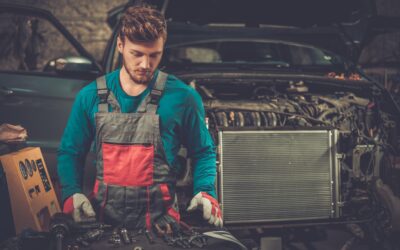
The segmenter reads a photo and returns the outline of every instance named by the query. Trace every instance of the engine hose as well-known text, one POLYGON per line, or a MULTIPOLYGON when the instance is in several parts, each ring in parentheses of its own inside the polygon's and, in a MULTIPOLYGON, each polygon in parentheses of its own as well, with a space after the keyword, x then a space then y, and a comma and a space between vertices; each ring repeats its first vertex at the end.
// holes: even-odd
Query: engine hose
POLYGON ((227 119, 228 117, 228 125, 231 127, 235 126, 235 112, 231 111, 228 113, 227 119))
POLYGON ((265 114, 265 112, 260 112, 261 122, 261 126, 268 126, 268 120, 265 114))
POLYGON ((317 119, 323 121, 327 119, 325 118, 329 115, 336 114, 338 114, 337 110, 335 109, 329 109, 327 110, 326 110, 320 114, 317 118, 317 119))
POLYGON ((259 127, 261 126, 261 116, 260 118, 259 112, 253 112, 251 113, 253 121, 253 125, 259 127))
POLYGON ((244 112, 245 126, 253 126, 253 123, 252 118, 250 112, 244 112))
POLYGON ((242 112, 238 111, 239 112, 235 112, 236 120, 236 126, 239 127, 244 127, 244 118, 242 112))
POLYGON ((217 122, 218 126, 228 127, 228 120, 225 112, 217 112, 216 114, 217 122))
POLYGON ((274 127, 278 126, 278 118, 276 114, 271 112, 268 112, 267 114, 270 122, 270 126, 274 127))
POLYGON ((211 124, 216 125, 218 124, 218 122, 214 112, 207 112, 207 116, 210 118, 209 125, 211 124))

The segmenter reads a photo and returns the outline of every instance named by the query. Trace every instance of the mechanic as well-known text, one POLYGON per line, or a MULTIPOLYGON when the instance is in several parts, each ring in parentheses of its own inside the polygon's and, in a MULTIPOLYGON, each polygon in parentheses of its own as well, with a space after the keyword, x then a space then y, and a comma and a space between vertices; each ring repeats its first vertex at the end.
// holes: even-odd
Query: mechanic
POLYGON ((186 147, 194 165, 194 196, 187 210, 202 209, 204 218, 211 224, 222 227, 221 211, 215 197, 216 162, 215 147, 205 124, 205 113, 201 98, 196 91, 172 75, 168 75, 157 68, 161 60, 167 35, 165 19, 159 11, 147 6, 131 6, 123 13, 117 43, 117 48, 123 59, 122 67, 100 78, 86 86, 78 93, 63 135, 58 155, 58 170, 62 191, 63 211, 72 215, 76 222, 95 216, 106 223, 136 229, 158 227, 167 227, 174 223, 179 223, 180 215, 178 210, 175 184, 177 175, 181 169, 178 163, 177 154, 182 144, 186 147), (91 201, 82 192, 83 168, 86 156, 91 147, 92 140, 95 144, 97 173, 91 201))

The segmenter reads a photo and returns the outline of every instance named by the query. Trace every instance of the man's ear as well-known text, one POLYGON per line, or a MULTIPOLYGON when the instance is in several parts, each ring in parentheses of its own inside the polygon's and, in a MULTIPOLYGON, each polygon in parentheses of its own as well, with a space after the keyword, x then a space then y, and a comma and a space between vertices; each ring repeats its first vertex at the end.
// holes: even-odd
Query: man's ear
POLYGON ((122 40, 118 35, 117 40, 117 46, 118 50, 122 55, 123 49, 123 47, 124 45, 122 40))

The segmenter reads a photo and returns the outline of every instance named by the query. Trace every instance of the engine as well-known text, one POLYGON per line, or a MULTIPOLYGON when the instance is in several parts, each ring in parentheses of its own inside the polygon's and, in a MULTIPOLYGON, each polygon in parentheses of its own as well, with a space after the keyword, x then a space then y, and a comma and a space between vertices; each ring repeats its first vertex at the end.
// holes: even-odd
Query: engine
MULTIPOLYGON (((282 225, 287 223, 324 222, 340 221, 345 222, 369 220, 378 217, 382 227, 388 226, 390 219, 374 193, 374 183, 378 178, 395 186, 398 173, 393 166, 391 159, 397 152, 397 118, 384 108, 385 102, 371 85, 361 83, 347 86, 342 83, 323 83, 312 81, 276 80, 253 81, 240 79, 203 79, 188 80, 203 98, 206 114, 206 122, 218 150, 218 194, 221 202, 226 226, 233 226, 260 224, 282 225)), ((190 168, 178 183, 182 187, 190 187, 190 168)))

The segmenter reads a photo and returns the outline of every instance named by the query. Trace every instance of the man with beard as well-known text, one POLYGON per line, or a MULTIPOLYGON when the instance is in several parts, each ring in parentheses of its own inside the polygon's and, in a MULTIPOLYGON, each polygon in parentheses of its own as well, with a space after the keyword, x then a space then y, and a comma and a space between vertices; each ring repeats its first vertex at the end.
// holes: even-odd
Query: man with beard
POLYGON ((62 189, 63 212, 72 214, 75 221, 80 221, 85 217, 93 217, 110 224, 137 229, 149 229, 154 228, 169 229, 172 224, 179 224, 180 216, 177 205, 175 182, 180 169, 177 154, 182 144, 186 147, 194 165, 194 196, 188 210, 202 209, 204 218, 211 224, 222 227, 221 211, 215 197, 216 157, 213 143, 205 124, 205 111, 200 97, 196 91, 175 77, 157 69, 161 59, 167 34, 165 19, 159 11, 145 6, 134 6, 127 9, 122 18, 117 45, 123 59, 123 64, 121 68, 102 77, 86 86, 78 93, 62 138, 58 156, 58 172, 62 189), (84 161, 93 141, 95 142, 96 162, 96 179, 90 201, 82 192, 82 180, 84 161))

